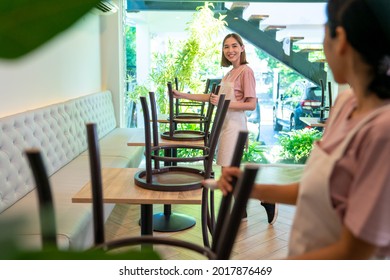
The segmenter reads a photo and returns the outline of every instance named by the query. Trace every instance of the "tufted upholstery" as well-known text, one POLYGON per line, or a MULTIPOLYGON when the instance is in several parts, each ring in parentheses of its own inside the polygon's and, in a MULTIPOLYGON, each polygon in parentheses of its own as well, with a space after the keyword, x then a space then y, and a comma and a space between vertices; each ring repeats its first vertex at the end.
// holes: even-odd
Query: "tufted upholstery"
POLYGON ((24 154, 25 148, 36 147, 42 150, 48 173, 51 175, 74 158, 80 153, 80 145, 75 137, 75 130, 70 113, 71 108, 62 104, 55 105, 0 119, 0 213, 25 195, 34 188, 32 176, 24 154))
MULTIPOLYGON (((90 179, 85 126, 85 122, 96 122, 101 145, 102 167, 137 167, 141 161, 144 149, 140 147, 127 147, 126 143, 133 133, 139 133, 138 129, 117 128, 111 94, 109 90, 22 113, 0 119, 0 219, 13 219, 17 216, 23 216, 25 220, 24 227, 20 233, 26 243, 39 244, 40 234, 37 201, 33 177, 24 152, 26 148, 36 147, 41 150, 52 185, 52 189, 56 210, 58 238, 63 248, 80 249, 92 244, 92 217, 91 204, 71 204, 71 197, 90 179)), ((112 211, 113 205, 106 205, 106 216, 112 211)))
POLYGON ((94 122, 98 124, 98 135, 100 139, 116 127, 116 123, 114 115, 114 109, 110 92, 101 93, 91 95, 87 97, 83 97, 76 99, 71 102, 71 106, 75 109, 72 112, 72 119, 74 120, 76 136, 75 136, 80 142, 80 150, 83 151, 87 149, 85 122, 94 122))

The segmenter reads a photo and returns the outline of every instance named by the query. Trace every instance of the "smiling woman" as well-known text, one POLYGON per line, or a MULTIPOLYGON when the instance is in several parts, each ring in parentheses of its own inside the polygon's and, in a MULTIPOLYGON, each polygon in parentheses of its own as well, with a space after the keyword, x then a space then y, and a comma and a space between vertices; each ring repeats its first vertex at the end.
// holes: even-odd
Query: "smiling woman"
POLYGON ((11 1, 2 0, 0 3, 0 58, 14 59, 24 55, 37 48, 55 36, 68 28, 80 18, 94 7, 101 0, 70 0, 58 2, 54 1, 39 0, 31 1, 27 0, 11 1))

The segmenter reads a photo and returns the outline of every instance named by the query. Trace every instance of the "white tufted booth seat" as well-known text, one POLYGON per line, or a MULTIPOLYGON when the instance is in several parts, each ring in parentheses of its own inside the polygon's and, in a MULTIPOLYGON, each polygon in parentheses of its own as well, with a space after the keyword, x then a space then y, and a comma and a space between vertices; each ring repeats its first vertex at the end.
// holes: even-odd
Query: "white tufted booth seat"
MULTIPOLYGON (((102 167, 137 167, 143 158, 143 147, 127 147, 127 141, 134 135, 141 133, 142 129, 122 128, 117 128, 111 94, 109 90, 22 113, 0 119, 0 220, 13 220, 20 217, 23 221, 19 234, 21 245, 25 248, 40 248, 40 236, 38 206, 37 196, 32 175, 24 153, 26 148, 36 147, 41 150, 51 182, 56 214, 58 241, 62 249, 81 250, 87 248, 93 244, 92 208, 90 204, 75 204, 71 202, 71 197, 90 179, 85 122, 97 122, 100 144, 102 167)), ((105 206, 105 214, 107 219, 114 205, 105 206)))

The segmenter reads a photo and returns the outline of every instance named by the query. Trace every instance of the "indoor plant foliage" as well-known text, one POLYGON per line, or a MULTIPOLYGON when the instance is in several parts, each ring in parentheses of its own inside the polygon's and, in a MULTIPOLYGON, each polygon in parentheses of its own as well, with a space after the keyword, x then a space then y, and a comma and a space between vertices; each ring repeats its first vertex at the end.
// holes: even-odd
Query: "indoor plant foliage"
POLYGON ((264 163, 269 163, 269 159, 267 157, 268 148, 265 146, 260 142, 254 141, 250 141, 248 147, 244 151, 242 159, 243 162, 254 163, 261 163, 266 164, 264 163))
POLYGON ((298 163, 302 164, 305 163, 311 152, 314 142, 322 138, 322 132, 312 128, 305 128, 301 130, 295 130, 281 134, 278 138, 281 146, 280 156, 281 156, 283 162, 289 162, 298 163))
POLYGON ((197 93, 203 92, 205 81, 208 77, 217 76, 220 69, 219 63, 220 59, 220 36, 221 32, 225 31, 226 22, 222 19, 225 17, 221 15, 219 18, 215 18, 212 9, 213 5, 206 2, 204 6, 198 7, 197 11, 193 14, 192 20, 187 23, 186 31, 188 34, 188 39, 182 41, 178 41, 170 39, 168 42, 168 48, 166 52, 162 53, 154 53, 152 59, 152 69, 150 75, 150 79, 153 85, 156 93, 157 101, 161 113, 167 113, 167 101, 166 94, 168 81, 174 83, 174 78, 177 77, 179 82, 179 90, 197 93))

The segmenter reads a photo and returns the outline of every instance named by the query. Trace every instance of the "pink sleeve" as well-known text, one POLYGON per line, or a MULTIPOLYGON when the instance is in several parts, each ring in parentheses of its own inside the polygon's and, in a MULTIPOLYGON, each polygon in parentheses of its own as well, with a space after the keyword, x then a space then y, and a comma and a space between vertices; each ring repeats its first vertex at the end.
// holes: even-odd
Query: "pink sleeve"
POLYGON ((390 220, 388 216, 390 212, 390 163, 389 159, 390 151, 390 133, 385 122, 380 124, 374 124, 365 131, 361 144, 357 147, 356 170, 353 170, 353 179, 347 200, 346 212, 344 218, 344 222, 349 229, 358 237, 368 242, 381 247, 390 248, 390 220))
POLYGON ((245 65, 243 71, 235 82, 235 97, 237 101, 245 102, 245 98, 253 97, 256 97, 256 91, 255 93, 256 83, 253 71, 250 67, 245 65))
POLYGON ((241 82, 244 94, 244 98, 256 97, 256 83, 253 71, 250 67, 246 67, 242 74, 241 82))

